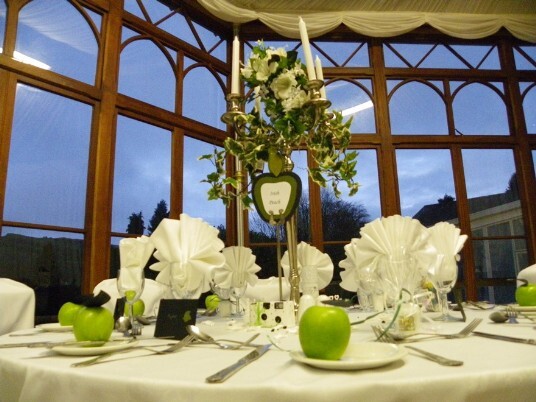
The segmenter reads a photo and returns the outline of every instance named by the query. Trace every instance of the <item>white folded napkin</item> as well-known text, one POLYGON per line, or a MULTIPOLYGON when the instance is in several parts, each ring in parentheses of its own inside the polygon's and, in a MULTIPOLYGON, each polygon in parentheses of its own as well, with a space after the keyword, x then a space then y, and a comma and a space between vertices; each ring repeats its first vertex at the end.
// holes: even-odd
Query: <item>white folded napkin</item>
POLYGON ((210 290, 211 270, 224 264, 225 258, 221 252, 225 244, 218 237, 219 230, 199 218, 194 218, 182 213, 179 220, 164 218, 150 237, 157 250, 154 255, 160 261, 149 266, 152 270, 159 271, 156 281, 169 286, 174 298, 197 298, 204 292, 210 290))
MULTIPOLYGON (((267 302, 280 300, 279 283, 279 277, 271 277, 266 279, 258 279, 254 286, 249 286, 246 290, 245 297, 255 301, 267 302)), ((289 300, 290 290, 290 286, 287 280, 283 277, 282 284, 282 300, 289 300)))
POLYGON ((341 273, 341 286, 352 291, 357 288, 357 273, 353 271, 366 267, 378 274, 385 284, 398 291, 403 287, 412 292, 426 274, 428 268, 435 260, 437 253, 436 249, 428 242, 429 234, 426 229, 418 220, 398 215, 380 218, 366 224, 361 230, 361 238, 352 240, 345 248, 347 259, 342 261, 339 265, 346 270, 341 273))
POLYGON ((250 248, 239 246, 233 246, 222 249, 222 253, 225 258, 224 266, 214 269, 213 274, 214 283, 221 288, 232 288, 230 287, 240 288, 246 285, 254 286, 258 279, 256 273, 262 269, 255 263, 256 257, 250 248))
MULTIPOLYGON (((323 289, 330 283, 333 276, 333 263, 328 254, 322 252, 315 247, 305 242, 300 242, 297 246, 298 271, 301 273, 303 267, 312 267, 317 270, 318 282, 318 289, 323 289)), ((288 280, 290 273, 288 249, 284 254, 281 260, 281 265, 283 269, 285 278, 288 280)))
POLYGON ((154 250, 155 247, 150 238, 146 236, 142 236, 137 238, 127 238, 121 239, 119 243, 120 259, 120 268, 132 268, 145 267, 146 264, 154 250))
POLYGON ((122 281, 124 285, 134 288, 138 287, 142 277, 140 273, 144 268, 154 250, 154 245, 148 236, 143 236, 136 238, 124 238, 119 241, 120 261, 120 268, 122 271, 122 281))
POLYGON ((429 242, 437 251, 437 256, 436 263, 428 265, 428 275, 435 276, 437 281, 442 281, 443 276, 447 282, 449 278, 455 277, 458 269, 456 262, 460 259, 459 253, 468 237, 467 235, 461 235, 461 230, 451 223, 444 222, 440 222, 427 229, 430 235, 429 242))
POLYGON ((447 222, 439 222, 427 229, 430 236, 429 242, 437 251, 439 253, 450 257, 454 257, 459 261, 459 253, 468 237, 467 235, 461 235, 461 230, 452 224, 447 222))
POLYGON ((339 266, 343 269, 340 274, 341 278, 340 286, 345 290, 353 292, 357 291, 359 278, 358 273, 359 269, 365 266, 360 260, 361 256, 359 252, 359 243, 360 239, 352 238, 350 243, 344 246, 346 258, 339 262, 339 266))

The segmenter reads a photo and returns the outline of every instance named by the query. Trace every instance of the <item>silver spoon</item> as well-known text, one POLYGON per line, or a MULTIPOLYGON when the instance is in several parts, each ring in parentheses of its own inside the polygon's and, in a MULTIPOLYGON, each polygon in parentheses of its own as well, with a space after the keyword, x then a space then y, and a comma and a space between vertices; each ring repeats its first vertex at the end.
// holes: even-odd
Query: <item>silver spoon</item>
POLYGON ((490 314, 489 317, 493 322, 498 323, 503 323, 507 321, 508 319, 507 315, 503 312, 499 311, 497 311, 490 314))

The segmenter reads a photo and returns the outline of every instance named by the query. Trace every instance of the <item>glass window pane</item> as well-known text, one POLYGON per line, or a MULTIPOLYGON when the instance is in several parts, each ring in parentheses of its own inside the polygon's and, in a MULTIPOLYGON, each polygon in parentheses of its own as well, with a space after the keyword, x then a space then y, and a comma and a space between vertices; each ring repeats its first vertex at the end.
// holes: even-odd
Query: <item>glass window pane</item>
POLYGON ((357 194, 351 197, 348 196, 348 191, 347 186, 341 184, 340 189, 343 194, 340 199, 336 198, 330 186, 321 190, 321 196, 324 240, 329 241, 346 241, 359 236, 359 231, 364 224, 372 220, 381 216, 381 207, 380 200, 376 150, 359 150, 356 180, 360 186, 357 194))
POLYGON ((19 16, 19 24, 17 32, 16 50, 21 57, 31 57, 26 61, 43 68, 48 69, 87 83, 94 84, 98 52, 98 46, 94 33, 80 12, 71 3, 64 1, 49 2, 45 1, 31 1, 21 9, 19 16))
MULTIPOLYGON (((338 264, 347 257, 344 250, 344 244, 329 244, 324 247, 324 252, 329 255, 334 265, 333 277, 331 283, 332 285, 341 281, 340 273, 342 270, 338 264)), ((339 286, 337 284, 335 293, 343 295, 348 298, 352 297, 356 293, 352 294, 339 286)), ((326 295, 328 293, 326 290, 326 295)), ((328 294, 333 294, 332 292, 328 294)))
POLYGON ((521 212, 519 204, 519 194, 517 188, 517 181, 515 177, 515 168, 512 150, 472 149, 466 149, 462 151, 466 184, 472 221, 472 230, 478 229, 482 224, 489 224, 489 219, 495 224, 504 220, 508 221, 512 219, 512 215, 506 215, 507 209, 521 217, 521 212))
MULTIPOLYGON (((332 102, 331 109, 341 111, 346 120, 352 117, 352 123, 350 128, 352 133, 376 133, 375 123, 374 106, 368 93, 361 87, 351 82, 343 80, 337 80, 326 86, 327 99, 332 102)), ((359 81, 360 84, 368 84, 370 87, 370 81, 359 81)), ((371 92, 369 88, 365 87, 366 88, 371 92)))
POLYGON ((136 40, 127 45, 121 53, 120 60, 119 85, 119 92, 159 107, 172 111, 174 111, 175 105, 175 93, 176 81, 173 71, 173 67, 163 51, 155 45, 155 43, 149 40, 136 40))
POLYGON ((17 90, 7 177, 7 183, 4 220, 81 228, 84 228, 85 201, 92 108, 88 105, 25 85, 19 84, 17 90))
POLYGON ((439 221, 457 221, 456 199, 451 158, 449 150, 430 149, 406 150, 398 149, 396 153, 400 199, 402 215, 413 217, 429 228, 439 221))
POLYGON ((527 133, 532 134, 536 134, 536 113, 534 112, 536 109, 536 85, 532 84, 532 88, 531 86, 526 93, 524 89, 530 85, 529 83, 520 83, 520 87, 524 94, 523 99, 523 107, 526 125, 527 133))
POLYGON ((454 93, 453 110, 456 130, 458 134, 469 135, 476 135, 480 134, 493 135, 505 135, 509 134, 509 129, 505 104, 497 92, 490 87, 479 83, 473 83, 459 87, 454 93))
POLYGON ((514 53, 516 68, 519 70, 536 70, 536 45, 528 45, 526 46, 520 46, 514 49, 514 53))
POLYGON ((216 227, 225 229, 226 225, 226 208, 221 200, 208 200, 207 193, 210 187, 207 183, 200 182, 206 179, 206 176, 214 171, 214 165, 206 160, 198 161, 199 156, 213 153, 215 148, 221 151, 221 148, 193 138, 186 136, 184 143, 184 160, 183 167, 184 171, 183 175, 184 179, 183 184, 183 211, 193 217, 199 217, 216 227))
POLYGON ((225 130, 226 126, 220 119, 221 115, 225 112, 227 107, 224 92, 214 76, 205 67, 199 67, 191 70, 186 75, 183 83, 184 87, 183 100, 183 115, 211 126, 225 130))
MULTIPOLYGON (((482 278, 514 278, 519 270, 526 266, 527 252, 526 238, 501 239, 500 237, 524 236, 523 220, 516 180, 513 154, 512 150, 481 150, 465 149, 462 153, 470 213, 471 227, 474 237, 479 239, 474 240, 476 271, 477 275, 482 278)), ((495 297, 493 289, 489 289, 489 297, 495 297)))
POLYGON ((488 45, 454 45, 448 46, 437 44, 405 44, 395 43, 384 45, 385 63, 387 67, 441 68, 448 69, 500 69, 497 47, 488 45))
POLYGON ((366 43, 352 42, 324 42, 316 41, 315 44, 331 58, 335 63, 332 62, 321 53, 317 55, 321 60, 323 66, 328 67, 336 66, 345 67, 366 67, 370 66, 368 51, 368 47, 366 43))
MULTIPOLYGON (((391 128, 393 134, 447 134, 448 130, 445 104, 440 95, 437 85, 430 86, 421 82, 408 82, 397 88, 391 94, 389 105, 391 128)), ((396 83, 393 81, 389 81, 391 85, 396 83)))
POLYGON ((501 68, 500 64, 497 46, 483 45, 452 45, 451 47, 455 53, 474 69, 483 69, 496 70, 501 68))
POLYGON ((3 227, 0 239, 0 277, 7 277, 24 283, 34 289, 36 297, 36 316, 56 316, 62 304, 80 294, 80 289, 82 277, 83 251, 83 236, 79 234, 8 227, 3 227))
POLYGON ((114 175, 113 208, 112 213, 112 232, 127 233, 127 227, 131 221, 130 217, 134 214, 143 217, 146 234, 150 234, 151 219, 154 215, 158 205, 163 201, 169 212, 170 187, 171 179, 171 133, 163 129, 119 115, 117 127, 116 152, 114 175))
POLYGON ((0 52, 2 51, 3 43, 4 43, 5 29, 6 19, 7 7, 5 1, 6 0, 0 0, 0 52))

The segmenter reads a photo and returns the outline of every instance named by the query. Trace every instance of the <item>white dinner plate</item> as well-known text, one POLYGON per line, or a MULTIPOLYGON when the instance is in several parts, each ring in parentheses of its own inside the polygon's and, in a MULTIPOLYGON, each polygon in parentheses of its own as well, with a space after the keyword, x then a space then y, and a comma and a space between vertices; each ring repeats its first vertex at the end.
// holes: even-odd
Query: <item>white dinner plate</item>
POLYGON ((139 342, 135 341, 126 340, 122 341, 116 341, 108 342, 100 346, 76 346, 70 345, 56 346, 51 349, 60 354, 74 356, 90 356, 104 354, 110 352, 117 351, 134 347, 139 342))
POLYGON ((349 344, 346 351, 340 360, 330 360, 314 359, 306 357, 302 351, 294 351, 290 352, 291 358, 296 361, 319 368, 331 370, 354 370, 374 368, 384 366, 393 362, 399 360, 407 355, 407 351, 403 346, 385 343, 367 342, 349 344))
POLYGON ((63 326, 58 323, 48 323, 44 324, 41 324, 36 327, 46 332, 67 332, 72 331, 73 327, 71 326, 63 326))
POLYGON ((536 312, 536 306, 520 306, 516 304, 514 305, 509 305, 514 308, 514 310, 521 312, 536 312))

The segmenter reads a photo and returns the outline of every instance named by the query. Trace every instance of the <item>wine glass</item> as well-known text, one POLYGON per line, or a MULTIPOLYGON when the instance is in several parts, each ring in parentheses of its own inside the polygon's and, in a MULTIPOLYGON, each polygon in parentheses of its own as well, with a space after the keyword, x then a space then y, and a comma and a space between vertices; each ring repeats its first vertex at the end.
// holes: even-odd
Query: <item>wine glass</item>
POLYGON ((373 267, 369 266, 360 268, 356 268, 357 294, 359 303, 364 312, 371 312, 375 311, 374 300, 374 295, 380 290, 381 292, 381 286, 380 279, 374 271, 373 267))
POLYGON ((449 314, 449 309, 447 295, 452 289, 456 283, 458 272, 457 262, 454 256, 449 257, 441 254, 439 254, 434 264, 430 268, 428 272, 428 278, 432 283, 437 292, 441 314, 433 320, 440 321, 459 321, 457 318, 453 317, 449 314))
POLYGON ((130 321, 131 323, 131 335, 134 336, 139 333, 140 325, 135 321, 133 304, 141 297, 144 287, 145 280, 143 268, 123 268, 118 271, 117 284, 118 291, 121 296, 125 298, 125 302, 128 304, 130 321))
POLYGON ((231 289, 231 294, 236 300, 235 316, 239 316, 239 317, 243 315, 243 311, 240 304, 240 299, 244 294, 246 290, 247 286, 247 282, 245 282, 240 286, 232 286, 231 289))

